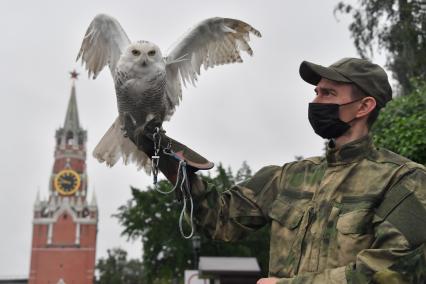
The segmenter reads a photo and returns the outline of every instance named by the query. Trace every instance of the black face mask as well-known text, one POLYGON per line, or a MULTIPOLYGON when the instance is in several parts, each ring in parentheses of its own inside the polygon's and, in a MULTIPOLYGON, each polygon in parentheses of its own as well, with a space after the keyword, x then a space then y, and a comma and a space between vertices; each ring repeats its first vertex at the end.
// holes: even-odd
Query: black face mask
POLYGON ((345 105, 351 104, 362 99, 358 99, 351 102, 339 105, 340 104, 324 103, 309 103, 308 114, 309 121, 315 132, 320 136, 326 139, 336 138, 342 136, 351 126, 348 124, 357 118, 355 118, 348 122, 340 121, 339 114, 339 107, 345 105))

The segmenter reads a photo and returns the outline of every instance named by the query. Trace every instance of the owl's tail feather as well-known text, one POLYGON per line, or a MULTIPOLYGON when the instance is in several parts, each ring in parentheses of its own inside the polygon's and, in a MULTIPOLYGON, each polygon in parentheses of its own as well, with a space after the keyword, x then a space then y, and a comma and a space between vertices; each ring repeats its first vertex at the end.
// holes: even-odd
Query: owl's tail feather
POLYGON ((151 161, 145 153, 139 150, 131 140, 123 136, 123 132, 121 129, 121 123, 119 118, 117 118, 102 138, 93 151, 93 156, 101 163, 105 162, 108 167, 113 167, 122 156, 124 164, 135 163, 139 171, 142 167, 148 175, 151 171, 151 161))

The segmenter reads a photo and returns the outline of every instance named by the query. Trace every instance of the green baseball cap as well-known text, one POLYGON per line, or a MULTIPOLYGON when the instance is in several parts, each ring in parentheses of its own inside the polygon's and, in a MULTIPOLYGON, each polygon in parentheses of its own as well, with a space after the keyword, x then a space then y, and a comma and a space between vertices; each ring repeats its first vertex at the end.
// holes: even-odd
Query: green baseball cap
POLYGON ((344 58, 327 67, 309 62, 303 61, 300 66, 299 71, 301 78, 308 83, 316 86, 322 78, 344 83, 352 83, 356 85, 368 95, 375 98, 379 108, 384 107, 386 103, 392 99, 392 90, 388 80, 388 76, 382 67, 367 60, 356 58, 344 58))

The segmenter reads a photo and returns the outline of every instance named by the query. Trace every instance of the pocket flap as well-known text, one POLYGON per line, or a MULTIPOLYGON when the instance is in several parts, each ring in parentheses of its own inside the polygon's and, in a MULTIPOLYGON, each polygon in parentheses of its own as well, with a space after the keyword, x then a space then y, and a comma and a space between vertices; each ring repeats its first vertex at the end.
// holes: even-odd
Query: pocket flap
POLYGON ((277 199, 272 204, 269 214, 270 217, 289 229, 293 229, 297 227, 300 223, 304 213, 303 210, 293 206, 287 202, 277 199))
POLYGON ((340 233, 345 234, 361 234, 367 232, 372 219, 373 214, 372 210, 368 209, 362 209, 353 211, 340 215, 337 221, 336 228, 340 233))

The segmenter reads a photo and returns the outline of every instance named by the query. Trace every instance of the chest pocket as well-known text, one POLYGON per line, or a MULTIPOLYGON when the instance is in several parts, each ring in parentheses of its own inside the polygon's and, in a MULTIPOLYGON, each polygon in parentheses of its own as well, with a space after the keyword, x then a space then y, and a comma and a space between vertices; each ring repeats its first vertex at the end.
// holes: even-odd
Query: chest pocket
POLYGON ((278 199, 273 202, 269 214, 270 218, 277 222, 282 226, 286 227, 291 230, 295 229, 300 223, 303 216, 303 210, 299 209, 299 208, 292 205, 287 201, 278 199))
POLYGON ((353 211, 342 214, 338 217, 336 225, 336 230, 344 235, 360 235, 370 233, 372 230, 371 223, 373 215, 373 211, 370 209, 362 209, 353 211))
POLYGON ((335 232, 329 247, 329 262, 336 262, 335 265, 345 265, 356 260, 356 255, 362 250, 370 247, 373 241, 374 234, 373 229, 374 204, 362 202, 358 204, 354 203, 346 204, 341 204, 337 207, 333 207, 330 217, 335 223, 335 232))
POLYGON ((307 201, 297 200, 291 200, 277 199, 272 204, 269 214, 272 223, 271 228, 270 260, 269 267, 270 275, 280 277, 289 277, 294 275, 294 261, 295 257, 292 253, 292 249, 298 237, 298 233, 300 229, 300 225, 304 216, 305 212, 303 204, 306 205, 307 201))

